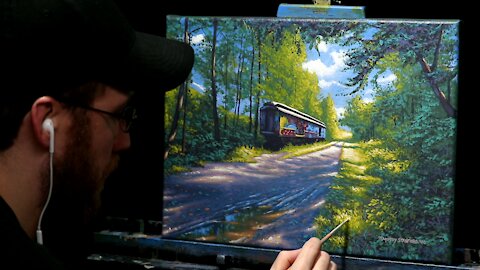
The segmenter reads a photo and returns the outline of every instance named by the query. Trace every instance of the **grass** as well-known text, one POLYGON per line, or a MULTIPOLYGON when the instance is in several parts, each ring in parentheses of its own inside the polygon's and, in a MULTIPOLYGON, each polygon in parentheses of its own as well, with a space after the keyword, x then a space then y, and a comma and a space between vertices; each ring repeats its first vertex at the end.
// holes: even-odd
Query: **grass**
POLYGON ((315 152, 321 150, 330 146, 337 142, 328 142, 324 141, 322 142, 318 142, 313 144, 297 145, 287 145, 279 151, 283 152, 287 152, 287 154, 282 158, 285 159, 303 155, 315 152))

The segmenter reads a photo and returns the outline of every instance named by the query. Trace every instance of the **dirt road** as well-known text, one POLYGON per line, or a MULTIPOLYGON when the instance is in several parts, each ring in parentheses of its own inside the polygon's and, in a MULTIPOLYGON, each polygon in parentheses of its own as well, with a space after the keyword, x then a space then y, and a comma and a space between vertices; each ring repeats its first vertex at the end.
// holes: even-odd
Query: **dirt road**
POLYGON ((338 172, 342 143, 336 143, 326 149, 298 157, 283 159, 284 153, 263 155, 256 158, 257 163, 211 163, 202 168, 197 168, 191 172, 170 176, 165 179, 164 198, 164 236, 219 242, 227 242, 281 248, 296 248, 301 246, 304 241, 315 234, 314 220, 325 201, 332 178, 338 172))

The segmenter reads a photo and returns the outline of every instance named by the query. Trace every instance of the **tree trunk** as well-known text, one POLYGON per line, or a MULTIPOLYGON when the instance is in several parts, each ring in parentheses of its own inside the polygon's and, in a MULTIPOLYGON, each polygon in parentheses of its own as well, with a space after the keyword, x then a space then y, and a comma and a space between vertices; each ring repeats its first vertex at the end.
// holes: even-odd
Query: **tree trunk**
POLYGON ((217 106, 217 100, 216 77, 216 41, 217 37, 218 21, 214 18, 213 25, 213 29, 212 50, 211 71, 212 93, 212 115, 214 123, 214 137, 216 141, 220 141, 220 133, 219 120, 217 106))
POLYGON ((425 58, 421 57, 419 61, 422 67, 422 68, 426 75, 426 77, 430 84, 434 93, 437 97, 442 107, 445 111, 449 117, 453 117, 456 118, 457 116, 457 112, 455 108, 449 103, 445 95, 440 89, 435 80, 430 76, 429 75, 432 71, 425 58))
MULTIPOLYGON (((165 161, 168 157, 170 148, 171 149, 172 144, 175 139, 177 132, 178 125, 178 121, 180 117, 180 112, 182 111, 184 103, 184 99, 187 86, 187 82, 185 81, 179 88, 178 92, 176 105, 173 119, 170 132, 167 141, 165 145, 164 158, 165 161)), ((184 40, 187 44, 189 43, 188 32, 188 18, 186 18, 185 21, 184 40)))

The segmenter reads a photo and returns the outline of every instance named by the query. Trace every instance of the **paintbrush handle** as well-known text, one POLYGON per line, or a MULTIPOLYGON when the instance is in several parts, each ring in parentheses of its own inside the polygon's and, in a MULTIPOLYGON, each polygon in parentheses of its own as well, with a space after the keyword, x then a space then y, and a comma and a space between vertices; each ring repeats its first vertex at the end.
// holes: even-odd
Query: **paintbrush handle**
POLYGON ((321 244, 322 246, 323 244, 323 243, 327 241, 338 229, 347 222, 350 220, 348 219, 347 219, 337 226, 326 235, 320 240, 321 244))

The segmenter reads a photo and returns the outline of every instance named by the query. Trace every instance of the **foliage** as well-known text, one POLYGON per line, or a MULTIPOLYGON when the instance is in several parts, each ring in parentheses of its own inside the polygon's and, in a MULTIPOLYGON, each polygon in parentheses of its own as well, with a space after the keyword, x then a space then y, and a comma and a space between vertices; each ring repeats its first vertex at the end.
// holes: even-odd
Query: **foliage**
POLYGON ((339 138, 340 136, 340 129, 338 123, 337 114, 332 96, 330 93, 327 97, 322 100, 322 111, 324 122, 328 128, 327 136, 326 140, 334 140, 339 138))
POLYGON ((317 116, 320 109, 318 97, 320 90, 318 86, 318 79, 315 74, 305 70, 302 66, 306 59, 306 48, 299 33, 285 31, 281 37, 277 40, 275 35, 271 34, 265 38, 265 42, 262 46, 262 61, 268 68, 268 73, 264 81, 259 86, 264 92, 263 98, 283 103, 295 108, 301 108, 302 111, 313 116, 317 116))
MULTIPOLYGON (((246 128, 248 119, 242 117, 238 119, 236 128, 232 128, 224 131, 220 141, 215 140, 211 131, 213 128, 210 115, 203 113, 205 107, 208 107, 208 98, 192 89, 189 92, 189 110, 186 117, 187 123, 185 133, 179 131, 171 150, 168 158, 164 163, 164 170, 166 175, 173 173, 185 171, 191 166, 199 166, 205 162, 220 161, 232 158, 234 152, 242 148, 253 148, 255 141, 252 134, 250 134, 246 128), (189 140, 186 140, 185 149, 182 150, 181 144, 183 136, 187 136, 189 140)), ((166 101, 176 95, 175 91, 167 92, 166 101)), ((168 118, 170 114, 166 112, 165 117, 168 118)), ((234 117, 230 117, 231 121, 234 121, 234 117)), ((231 112, 222 112, 231 115, 231 112)), ((172 107, 166 107, 167 111, 172 107)), ((181 120, 181 125, 183 124, 183 120, 181 120)), ((167 124, 166 128, 170 127, 167 124)))
MULTIPOLYGON (((341 158, 342 162, 342 169, 335 179, 327 196, 325 207, 321 209, 320 214, 316 221, 319 236, 323 235, 331 228, 345 219, 350 217, 348 253, 366 256, 393 257, 409 260, 442 260, 450 247, 452 239, 446 236, 451 229, 450 217, 453 206, 453 180, 448 171, 449 166, 437 166, 436 170, 443 170, 443 177, 430 174, 425 167, 418 168, 419 162, 406 151, 398 147, 390 148, 387 143, 378 140, 352 145, 346 145, 341 158)), ((336 240, 325 243, 324 248, 332 252, 341 253, 345 239, 338 235, 336 240)))
POLYGON ((240 146, 236 148, 227 156, 227 161, 232 162, 255 162, 254 157, 256 157, 266 153, 267 153, 271 152, 262 148, 258 148, 250 146, 240 146))
POLYGON ((323 141, 321 142, 317 142, 312 144, 298 145, 287 145, 281 149, 282 152, 286 152, 286 154, 281 158, 283 159, 287 159, 292 157, 305 155, 311 153, 319 151, 328 147, 332 145, 334 143, 330 143, 323 141))

